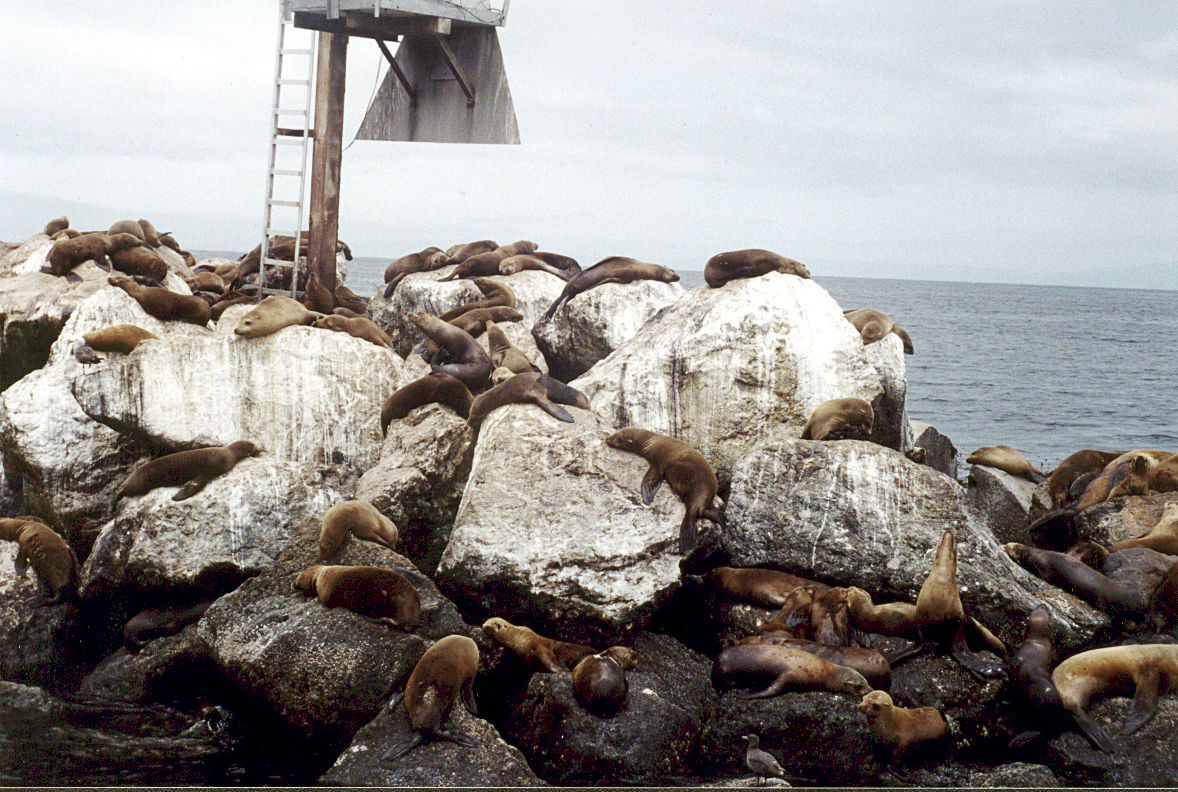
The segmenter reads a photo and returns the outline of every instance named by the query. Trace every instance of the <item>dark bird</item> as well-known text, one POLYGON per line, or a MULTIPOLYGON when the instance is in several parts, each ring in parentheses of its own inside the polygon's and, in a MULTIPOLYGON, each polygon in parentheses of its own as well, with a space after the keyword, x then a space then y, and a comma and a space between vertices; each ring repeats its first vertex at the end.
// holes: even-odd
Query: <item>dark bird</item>
POLYGON ((745 756, 745 763, 747 767, 758 779, 759 784, 768 777, 782 778, 785 774, 783 769, 774 757, 767 752, 759 748, 759 737, 755 734, 749 734, 742 738, 748 745, 745 756))

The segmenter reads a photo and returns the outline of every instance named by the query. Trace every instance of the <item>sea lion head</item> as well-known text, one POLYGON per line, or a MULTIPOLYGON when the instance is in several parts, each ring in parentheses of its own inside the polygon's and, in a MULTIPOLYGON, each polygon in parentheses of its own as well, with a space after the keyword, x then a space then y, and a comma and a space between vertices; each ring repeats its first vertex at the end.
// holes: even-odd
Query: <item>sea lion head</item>
POLYGON ((605 439, 608 446, 633 453, 641 453, 649 431, 638 427, 626 427, 615 432, 605 439))
POLYGON ((874 690, 864 695, 857 709, 865 714, 869 721, 873 721, 879 714, 892 708, 893 704, 889 694, 883 691, 874 690))
POLYGON ((666 267, 660 267, 657 271, 657 280, 669 283, 677 282, 680 280, 680 276, 673 269, 666 267))
POLYGON ((873 692, 873 688, 861 673, 853 669, 842 666, 835 665, 831 672, 831 679, 828 684, 831 689, 856 695, 862 696, 873 692))
POLYGON ((314 565, 305 569, 296 576, 293 585, 293 589, 308 594, 316 593, 317 589, 317 579, 321 570, 324 569, 324 565, 314 565))
POLYGON ((265 451, 251 441, 244 440, 240 440, 229 445, 228 448, 238 459, 242 459, 261 455, 265 451))
POLYGON ((1002 546, 1007 555, 1015 562, 1019 564, 1025 563, 1027 559, 1029 549, 1027 545, 1015 542, 1006 543, 1002 546))
POLYGON ((503 619, 498 617, 493 617, 486 620, 482 626, 483 631, 490 637, 493 638, 500 632, 513 626, 503 619))
POLYGON ((600 653, 601 656, 613 659, 624 670, 633 669, 642 658, 642 655, 633 649, 628 647, 618 646, 612 646, 600 653))

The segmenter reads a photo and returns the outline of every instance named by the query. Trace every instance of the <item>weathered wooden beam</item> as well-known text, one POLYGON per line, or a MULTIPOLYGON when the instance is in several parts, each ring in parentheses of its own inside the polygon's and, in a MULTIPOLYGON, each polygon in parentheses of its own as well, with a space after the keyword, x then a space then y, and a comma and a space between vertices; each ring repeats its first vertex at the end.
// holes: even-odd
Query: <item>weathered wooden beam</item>
POLYGON ((315 97, 315 123, 316 135, 313 152, 310 204, 310 240, 308 250, 308 269, 330 291, 334 291, 336 284, 336 250, 338 239, 340 180, 342 155, 343 117, 348 36, 321 32, 319 39, 315 97))
POLYGON ((459 83, 467 98, 468 107, 473 107, 476 102, 475 91, 473 86, 462 70, 458 63, 456 55, 444 36, 439 35, 435 38, 451 71, 459 83))
POLYGON ((410 98, 411 106, 416 106, 417 100, 417 94, 404 72, 387 46, 384 40, 376 39, 376 43, 403 87, 407 94, 410 98))
POLYGON ((359 37, 392 40, 405 35, 449 35, 452 28, 451 19, 436 17, 378 17, 358 12, 344 12, 341 17, 334 19, 318 14, 306 12, 295 12, 295 27, 349 35, 359 37))

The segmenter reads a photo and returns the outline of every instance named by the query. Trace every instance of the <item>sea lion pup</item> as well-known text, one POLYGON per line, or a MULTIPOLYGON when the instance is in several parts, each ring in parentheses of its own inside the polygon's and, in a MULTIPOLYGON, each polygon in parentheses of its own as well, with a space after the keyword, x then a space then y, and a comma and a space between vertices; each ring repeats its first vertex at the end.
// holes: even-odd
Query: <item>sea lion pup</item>
POLYGON ((605 283, 614 283, 627 284, 639 280, 653 280, 670 283, 679 281, 679 275, 670 268, 626 257, 614 256, 609 257, 578 273, 567 283, 562 292, 542 316, 541 322, 551 318, 562 305, 582 293, 605 283))
POLYGON ((504 367, 515 373, 525 373, 539 370, 523 352, 512 344, 503 331, 492 319, 485 323, 490 357, 494 368, 504 367))
POLYGON ((882 339, 890 332, 896 335, 902 340, 904 354, 914 354, 914 347, 910 335, 901 327, 893 323, 887 315, 874 309, 850 309, 843 312, 844 316, 856 329, 861 334, 864 346, 882 339))
POLYGON ((862 399, 854 398, 840 398, 826 401, 819 405, 812 413, 801 434, 800 439, 821 441, 826 440, 857 439, 867 440, 872 430, 874 415, 871 405, 862 399))
POLYGON ((440 371, 451 375, 462 381, 472 394, 481 391, 489 379, 492 369, 490 357, 480 344, 467 332, 426 313, 410 313, 405 317, 414 324, 431 340, 438 344, 439 349, 430 362, 432 372, 440 371))
POLYGON ((1113 552, 1135 547, 1145 547, 1169 555, 1178 555, 1178 502, 1169 502, 1165 506, 1162 514, 1157 523, 1145 533, 1137 537, 1121 540, 1109 546, 1109 551, 1113 552))
POLYGON ((1108 753, 1115 753, 1115 745, 1103 729, 1085 710, 1092 697, 1099 694, 1120 694, 1134 689, 1134 699, 1126 716, 1122 735, 1132 735, 1155 715, 1159 695, 1178 690, 1178 644, 1150 644, 1100 648, 1082 652, 1064 660, 1052 671, 1052 680, 1060 695, 1064 709, 1069 712, 1080 729, 1096 747, 1108 753))
MULTIPOLYGON (((1046 606, 1040 603, 1028 617, 1025 638, 1016 649, 1011 662, 1012 680, 1024 699, 1022 709, 1025 716, 1033 722, 1044 722, 1055 717, 1056 708, 1062 705, 1059 693, 1051 679, 1051 670, 1054 664, 1054 652, 1051 635, 1050 615, 1046 606)), ((1016 735, 1008 744, 1008 748, 1015 748, 1033 741, 1041 734, 1043 730, 1033 729, 1016 735)))
POLYGON ((739 644, 721 651, 713 664, 712 681, 717 690, 757 683, 768 677, 773 681, 761 692, 736 694, 741 698, 751 699, 772 697, 784 691, 786 687, 818 688, 860 696, 872 691, 872 687, 862 675, 853 669, 832 663, 797 647, 768 644, 739 644))
POLYGON ((462 304, 443 313, 437 317, 444 321, 451 322, 458 317, 470 311, 483 308, 494 308, 500 306, 515 308, 517 303, 516 295, 512 289, 506 285, 487 278, 479 277, 472 280, 483 295, 482 299, 462 304))
POLYGON ((381 414, 382 434, 387 434, 389 422, 406 417, 412 410, 429 403, 438 403, 452 410, 464 420, 468 418, 473 397, 464 383, 449 374, 437 372, 418 379, 395 391, 382 405, 381 414))
POLYGON ((389 263, 384 272, 383 280, 386 285, 383 295, 386 299, 390 298, 400 281, 407 275, 412 273, 429 271, 438 267, 444 262, 445 255, 437 246, 430 246, 418 252, 403 256, 389 263))
POLYGON ((590 647, 544 637, 525 626, 516 626, 499 617, 493 617, 485 621, 482 628, 486 634, 496 642, 506 647, 528 664, 541 667, 552 673, 567 672, 584 658, 595 654, 596 650, 590 647))
POLYGON ((817 595, 815 584, 798 587, 789 592, 780 610, 773 619, 759 626, 756 631, 756 635, 773 636, 778 634, 792 638, 810 640, 812 636, 810 613, 814 599, 817 595))
POLYGON ((877 741, 891 748, 893 761, 902 760, 919 744, 945 739, 950 733, 949 724, 935 707, 924 707, 909 709, 895 706, 890 696, 882 691, 872 691, 863 697, 857 709, 866 716, 870 732, 877 741))
POLYGON ((331 314, 335 307, 335 297, 319 280, 315 273, 311 273, 307 280, 302 303, 309 310, 323 314, 331 314))
POLYGON ((470 714, 478 714, 473 693, 473 681, 478 669, 479 657, 478 647, 471 638, 460 635, 450 635, 439 640, 425 652, 411 673, 403 693, 396 694, 389 702, 388 708, 393 710, 403 699, 409 716, 409 725, 413 732, 407 740, 393 747, 382 757, 381 762, 393 761, 422 743, 424 735, 449 740, 465 747, 477 747, 480 743, 477 737, 455 728, 443 728, 455 702, 460 696, 470 714))
POLYGON ((313 327, 345 333, 383 348, 393 349, 391 340, 383 329, 370 320, 363 318, 350 318, 332 313, 323 315, 312 324, 313 327))
POLYGON ((561 257, 570 262, 571 266, 562 267, 549 262, 544 256, 555 256, 555 254, 545 254, 538 252, 531 254, 524 254, 507 257, 500 262, 498 272, 502 275, 510 275, 529 270, 547 272, 567 282, 581 270, 576 261, 567 257, 561 257))
POLYGON ((268 295, 254 308, 240 319, 234 329, 235 334, 247 338, 255 338, 271 334, 287 326, 312 325, 321 315, 309 310, 293 298, 281 295, 268 295))
POLYGON ((108 283, 128 293, 150 315, 162 321, 181 321, 201 326, 206 326, 211 316, 209 304, 199 297, 177 293, 164 288, 141 285, 126 275, 113 275, 108 278, 108 283))
POLYGON ((1040 483, 1048 478, 1031 464, 1023 454, 1010 446, 1000 444, 992 447, 983 447, 976 450, 969 455, 966 460, 967 464, 977 464, 995 468, 1014 476, 1025 478, 1035 483, 1040 483))
POLYGON ((63 230, 69 228, 69 221, 67 216, 62 216, 48 222, 43 229, 44 234, 51 237, 63 230))
POLYGON ((634 668, 642 656, 632 649, 615 645, 598 654, 590 655, 577 662, 572 671, 572 682, 574 694, 588 712, 598 717, 608 717, 615 714, 625 706, 628 689, 628 683, 625 671, 634 668))
POLYGON ((0 520, 0 540, 18 542, 18 550, 14 560, 14 570, 17 576, 25 579, 29 565, 33 566, 39 586, 39 593, 27 599, 25 603, 31 607, 52 606, 64 600, 73 601, 77 599, 79 564, 72 548, 63 538, 40 520, 27 515, 22 517, 0 520))
POLYGON ((109 257, 113 269, 133 277, 142 282, 161 286, 168 273, 168 266, 162 257, 152 249, 144 245, 138 245, 124 250, 112 252, 109 257))
POLYGON ((1003 548, 1011 559, 1040 578, 1082 599, 1107 613, 1118 616, 1139 613, 1144 610, 1145 605, 1140 596, 1078 559, 1059 552, 1031 547, 1018 543, 1005 543, 1003 548))
POLYGON ((641 455, 651 464, 639 485, 644 505, 650 505, 657 490, 665 479, 685 506, 685 513, 680 528, 679 553, 686 555, 695 548, 697 539, 696 521, 702 516, 723 528, 726 524, 723 514, 713 504, 718 488, 718 481, 712 468, 698 451, 678 439, 636 427, 627 427, 617 431, 606 438, 606 444, 620 450, 641 455))
POLYGON ((463 278, 471 278, 477 276, 487 276, 499 274, 499 265, 501 261, 515 255, 531 253, 537 249, 537 245, 533 241, 521 240, 509 245, 503 245, 491 251, 471 255, 457 264, 456 269, 448 275, 438 281, 448 281, 463 278))
POLYGON ((810 274, 806 267, 799 262, 768 250, 758 249, 745 249, 716 254, 707 261, 704 271, 704 280, 710 288, 718 288, 733 280, 757 277, 775 271, 810 279, 810 274))
POLYGON ((142 341, 150 339, 159 339, 154 334, 133 324, 120 324, 87 333, 82 336, 82 340, 86 346, 97 352, 115 352, 123 354, 130 354, 138 345, 142 341))
POLYGON ((313 565, 297 574, 292 588, 308 595, 316 595, 325 608, 344 607, 371 621, 398 629, 409 630, 420 625, 420 593, 404 575, 390 569, 368 566, 313 565))
POLYGON ((216 599, 204 599, 184 606, 148 608, 141 611, 131 618, 123 628, 123 642, 129 653, 136 654, 152 640, 180 632, 184 627, 199 620, 216 599))
POLYGON ((320 560, 325 562, 334 557, 349 534, 359 539, 376 543, 390 550, 396 550, 399 534, 396 525, 369 502, 361 500, 348 500, 334 505, 327 511, 322 519, 318 543, 320 560))
POLYGON ((494 410, 505 405, 533 403, 558 420, 571 423, 575 422, 572 416, 561 406, 550 399, 547 390, 540 381, 541 375, 535 371, 515 375, 474 398, 469 411, 468 420, 471 426, 477 430, 487 415, 494 410))
POLYGON ((785 605, 789 594, 800 587, 810 586, 822 593, 829 590, 829 586, 784 572, 754 567, 739 568, 720 566, 709 571, 702 576, 702 580, 730 597, 763 606, 780 608, 785 605))
POLYGON ((876 649, 845 646, 833 646, 809 640, 793 638, 785 634, 763 634, 749 636, 740 640, 737 645, 772 645, 793 647, 810 653, 832 663, 853 669, 861 674, 873 688, 887 688, 890 683, 891 668, 885 656, 876 649))
POLYGON ((122 233, 133 234, 141 243, 146 241, 146 235, 140 223, 134 220, 120 220, 111 225, 106 233, 111 236, 122 233))
POLYGON ((101 269, 110 270, 109 254, 142 244, 137 238, 128 234, 121 234, 114 237, 100 233, 90 233, 71 238, 63 238, 56 241, 47 256, 47 265, 41 271, 64 278, 71 282, 76 282, 82 280, 73 270, 86 261, 91 260, 101 269))
POLYGON ((261 454, 262 450, 251 441, 241 440, 227 446, 198 448, 168 454, 140 465, 121 485, 114 500, 115 509, 120 498, 142 495, 158 487, 177 486, 182 487, 172 498, 176 501, 184 500, 200 492, 212 479, 229 471, 242 459, 261 454))
POLYGON ((846 588, 836 587, 814 596, 810 609, 810 617, 812 638, 815 642, 836 647, 848 646, 850 637, 850 624, 849 607, 846 600, 846 588))

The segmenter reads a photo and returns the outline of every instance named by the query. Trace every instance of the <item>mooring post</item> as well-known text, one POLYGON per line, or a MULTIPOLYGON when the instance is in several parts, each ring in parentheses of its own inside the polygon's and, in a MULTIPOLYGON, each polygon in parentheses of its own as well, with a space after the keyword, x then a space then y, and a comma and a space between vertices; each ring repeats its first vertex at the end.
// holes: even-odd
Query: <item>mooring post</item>
POLYGON ((315 99, 315 136, 312 161, 308 258, 308 275, 313 274, 332 293, 336 286, 336 251, 338 239, 340 178, 342 149, 344 97, 348 35, 321 32, 319 36, 315 99))

